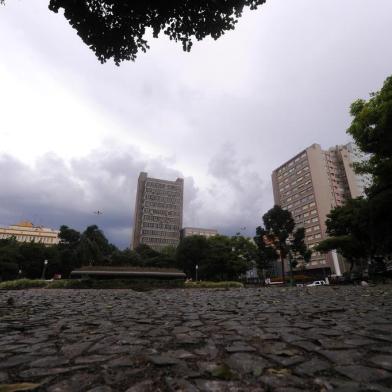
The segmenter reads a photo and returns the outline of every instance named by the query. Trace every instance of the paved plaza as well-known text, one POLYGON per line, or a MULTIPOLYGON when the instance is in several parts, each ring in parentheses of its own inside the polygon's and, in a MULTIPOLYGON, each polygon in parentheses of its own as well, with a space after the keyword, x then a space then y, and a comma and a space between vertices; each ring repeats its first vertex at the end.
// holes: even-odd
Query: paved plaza
POLYGON ((53 290, 0 291, 0 391, 3 384, 28 383, 39 384, 35 391, 89 391, 93 392, 120 391, 136 392, 151 391, 351 391, 392 391, 392 285, 380 285, 373 287, 352 286, 301 288, 276 288, 217 290, 179 289, 138 292, 127 290, 53 290))

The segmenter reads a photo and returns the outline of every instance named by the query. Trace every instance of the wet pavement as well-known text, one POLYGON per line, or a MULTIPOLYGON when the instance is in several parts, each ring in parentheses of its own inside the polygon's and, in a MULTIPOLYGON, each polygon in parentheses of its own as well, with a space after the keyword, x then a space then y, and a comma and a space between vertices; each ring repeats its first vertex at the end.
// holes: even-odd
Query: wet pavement
POLYGON ((137 292, 128 290, 48 290, 0 291, 0 391, 6 391, 5 384, 25 383, 25 390, 46 391, 89 391, 93 392, 125 391, 129 392, 160 391, 354 391, 392 391, 392 285, 381 285, 373 287, 335 286, 307 288, 276 288, 220 290, 178 289, 137 292))

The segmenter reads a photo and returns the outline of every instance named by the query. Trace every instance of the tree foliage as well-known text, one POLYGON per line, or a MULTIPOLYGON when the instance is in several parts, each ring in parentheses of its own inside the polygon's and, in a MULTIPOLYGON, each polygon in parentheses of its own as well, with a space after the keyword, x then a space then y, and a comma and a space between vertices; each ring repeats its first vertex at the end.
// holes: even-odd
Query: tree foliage
POLYGON ((298 262, 298 258, 301 257, 305 263, 309 261, 311 256, 311 252, 307 247, 304 241, 305 237, 305 232, 303 228, 299 228, 295 231, 295 222, 292 216, 291 212, 283 209, 276 205, 262 216, 264 226, 260 226, 256 228, 256 235, 254 239, 258 249, 258 256, 257 260, 258 268, 263 274, 270 269, 273 263, 280 259, 282 266, 282 274, 284 277, 284 263, 289 251, 293 254, 292 267, 295 268, 298 262))
POLYGON ((145 52, 150 47, 145 37, 147 29, 151 29, 155 39, 162 32, 172 40, 181 42, 184 50, 189 51, 192 46, 193 40, 201 40, 208 36, 217 39, 226 32, 234 28, 245 7, 255 9, 266 1, 264 0, 171 0, 164 1, 156 0, 131 1, 126 0, 50 0, 49 9, 57 13, 62 10, 65 17, 87 46, 93 50, 97 57, 102 63, 112 58, 117 65, 123 60, 135 60, 139 51, 145 52))
POLYGON ((379 269, 378 265, 383 258, 392 253, 392 114, 392 78, 390 75, 385 81, 380 92, 372 93, 368 101, 360 99, 354 102, 351 106, 350 112, 353 117, 351 125, 347 131, 353 138, 360 150, 367 155, 368 159, 363 162, 355 164, 354 168, 358 174, 369 174, 372 178, 371 183, 366 190, 366 197, 347 201, 345 205, 334 209, 330 213, 326 222, 328 235, 331 237, 319 243, 318 250, 325 251, 336 249, 353 265, 358 264, 362 265, 364 261, 370 262, 370 269, 379 269))
POLYGON ((207 238, 195 235, 183 238, 177 248, 176 257, 178 267, 184 270, 187 276, 195 279, 196 264, 198 267, 198 277, 203 280, 236 280, 244 273, 251 268, 252 262, 256 257, 256 247, 251 241, 241 236, 228 237, 220 235, 207 238))
POLYGON ((380 92, 372 93, 369 101, 361 100, 355 101, 351 106, 352 123, 348 132, 354 139, 360 150, 369 155, 369 159, 361 164, 357 164, 355 168, 357 172, 371 175, 373 181, 366 191, 367 197, 366 212, 368 216, 368 223, 373 245, 377 246, 379 254, 390 254, 392 250, 392 201, 392 75, 385 80, 380 92))
POLYGON ((356 170, 361 173, 371 174, 373 181, 367 192, 370 198, 383 191, 392 188, 392 75, 385 80, 381 91, 371 94, 371 98, 367 101, 360 99, 354 102, 351 106, 350 112, 353 117, 352 123, 347 132, 353 137, 360 150, 367 154, 370 154, 370 158, 366 161, 356 165, 356 170))
POLYGON ((269 232, 265 230, 265 228, 261 226, 256 228, 256 236, 253 238, 258 248, 258 256, 256 259, 257 267, 259 274, 266 278, 268 273, 272 269, 273 263, 279 259, 279 254, 277 250, 268 240, 268 236, 269 232))
POLYGON ((60 241, 58 245, 49 247, 39 242, 17 242, 15 238, 0 240, 0 279, 13 279, 17 277, 26 277, 31 279, 35 279, 41 277, 44 266, 44 261, 48 260, 47 268, 45 268, 47 277, 53 277, 54 274, 59 274, 67 278, 71 271, 83 265, 100 264, 111 264, 112 254, 118 251, 115 246, 109 243, 104 234, 96 225, 87 227, 83 234, 67 226, 60 226, 59 237, 60 241))
POLYGON ((208 257, 209 245, 207 239, 203 236, 194 235, 183 238, 180 242, 177 248, 176 255, 176 259, 180 267, 185 273, 189 277, 195 277, 195 273, 196 265, 200 265, 205 264, 208 257))

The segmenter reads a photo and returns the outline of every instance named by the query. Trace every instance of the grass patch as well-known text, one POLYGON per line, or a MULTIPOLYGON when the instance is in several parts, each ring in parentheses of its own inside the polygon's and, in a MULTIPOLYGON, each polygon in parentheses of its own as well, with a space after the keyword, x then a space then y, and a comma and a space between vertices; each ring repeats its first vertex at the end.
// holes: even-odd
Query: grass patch
POLYGON ((47 286, 48 284, 49 283, 44 280, 32 279, 17 279, 19 280, 5 281, 0 283, 0 289, 7 290, 17 290, 33 288, 42 288, 47 286))
POLYGON ((184 280, 169 280, 147 279, 104 279, 100 280, 88 279, 66 279, 50 281, 26 279, 20 279, 18 280, 6 281, 0 283, 0 289, 7 290, 17 290, 33 288, 60 289, 131 289, 137 291, 149 291, 155 289, 161 289, 184 288, 184 280))
POLYGON ((48 283, 47 288, 50 289, 131 289, 137 291, 148 291, 154 289, 159 289, 180 288, 184 286, 184 280, 169 280, 147 279, 140 280, 138 279, 103 279, 99 280, 89 279, 71 279, 69 280, 59 280, 48 283))
POLYGON ((27 279, 20 279, 18 280, 6 281, 0 283, 0 289, 9 290, 17 290, 33 288, 62 289, 131 289, 137 291, 148 291, 156 289, 189 288, 221 289, 238 288, 244 287, 242 283, 233 281, 210 282, 212 281, 192 282, 186 283, 182 280, 137 279, 64 279, 51 281, 27 279))
POLYGON ((229 281, 214 282, 210 281, 201 281, 196 282, 191 282, 185 283, 184 287, 189 288, 221 288, 225 289, 232 288, 243 288, 244 286, 241 282, 229 281))

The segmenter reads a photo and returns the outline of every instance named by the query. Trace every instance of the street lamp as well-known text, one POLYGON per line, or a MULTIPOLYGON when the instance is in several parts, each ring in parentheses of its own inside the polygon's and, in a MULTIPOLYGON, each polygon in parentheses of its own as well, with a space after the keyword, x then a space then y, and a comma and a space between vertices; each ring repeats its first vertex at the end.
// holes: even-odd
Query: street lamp
POLYGON ((286 240, 286 244, 288 248, 288 259, 289 263, 290 279, 290 286, 292 286, 294 285, 293 278, 292 261, 292 256, 291 252, 290 247, 292 243, 291 237, 290 239, 289 236, 286 240))
POLYGON ((45 278, 45 274, 48 263, 48 260, 44 260, 44 265, 41 277, 42 280, 46 279, 45 278))
POLYGON ((198 265, 195 266, 196 278, 196 283, 198 280, 198 265))

